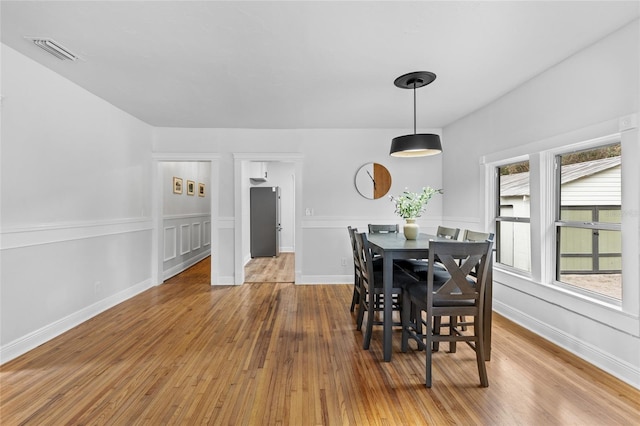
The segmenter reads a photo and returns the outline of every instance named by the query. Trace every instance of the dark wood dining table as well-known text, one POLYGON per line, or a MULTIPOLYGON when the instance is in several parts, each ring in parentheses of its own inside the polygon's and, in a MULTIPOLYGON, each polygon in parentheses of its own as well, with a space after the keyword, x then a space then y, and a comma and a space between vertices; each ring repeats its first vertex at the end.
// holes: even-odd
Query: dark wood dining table
MULTIPOLYGON (((402 233, 368 233, 367 237, 373 252, 383 257, 383 288, 385 301, 392 300, 393 276, 393 264, 396 259, 428 259, 429 241, 452 241, 446 238, 428 234, 420 233, 416 240, 407 240, 402 233)), ((485 288, 484 321, 485 351, 486 360, 490 360, 491 338, 492 288, 492 276, 491 271, 485 288)), ((383 320, 383 343, 384 361, 390 362, 392 353, 392 303, 384 303, 383 320)), ((492 271, 492 264, 488 270, 492 271)))

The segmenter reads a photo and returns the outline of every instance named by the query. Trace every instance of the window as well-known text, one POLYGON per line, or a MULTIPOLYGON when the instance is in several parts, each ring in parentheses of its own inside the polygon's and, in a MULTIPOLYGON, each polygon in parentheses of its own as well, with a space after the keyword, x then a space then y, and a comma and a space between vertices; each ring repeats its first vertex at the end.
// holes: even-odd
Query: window
POLYGON ((496 167, 496 187, 497 191, 496 202, 496 262, 526 272, 531 272, 530 216, 529 162, 529 161, 515 163, 496 167))
POLYGON ((572 153, 557 155, 555 164, 556 172, 556 280, 593 294, 618 300, 622 300, 622 287, 621 197, 621 144, 615 144, 572 153))

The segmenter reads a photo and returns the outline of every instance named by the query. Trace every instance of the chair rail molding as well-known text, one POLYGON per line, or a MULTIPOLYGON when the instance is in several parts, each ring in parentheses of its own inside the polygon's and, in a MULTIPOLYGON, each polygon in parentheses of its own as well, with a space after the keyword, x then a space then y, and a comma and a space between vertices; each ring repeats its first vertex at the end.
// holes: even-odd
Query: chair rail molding
POLYGON ((46 244, 62 242, 103 236, 153 230, 153 223, 151 218, 143 217, 139 218, 129 218, 108 220, 39 224, 26 226, 2 227, 0 249, 4 250, 46 244))

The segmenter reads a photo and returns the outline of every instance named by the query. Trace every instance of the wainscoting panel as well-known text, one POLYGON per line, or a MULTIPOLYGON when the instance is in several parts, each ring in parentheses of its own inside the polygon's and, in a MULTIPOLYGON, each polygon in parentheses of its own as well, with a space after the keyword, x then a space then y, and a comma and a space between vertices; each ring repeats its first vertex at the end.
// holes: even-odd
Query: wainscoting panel
POLYGON ((207 257, 211 252, 211 215, 189 214, 185 215, 177 215, 165 216, 163 219, 163 225, 165 230, 164 237, 164 250, 165 254, 163 266, 163 279, 167 279, 183 271, 195 263, 207 257), (173 229, 173 234, 167 235, 167 229, 173 229), (173 257, 168 256, 167 253, 174 253, 173 257))
POLYGON ((185 255, 191 251, 191 235, 190 230, 191 224, 181 224, 180 227, 181 243, 181 247, 180 254, 185 255))
POLYGON ((164 260, 165 262, 175 258, 176 256, 176 245, 177 237, 176 239, 177 230, 175 226, 169 227, 164 227, 164 260))
POLYGON ((204 246, 209 246, 211 243, 211 222, 209 221, 204 221, 204 230, 203 234, 204 242, 204 246))
POLYGON ((202 234, 201 229, 201 223, 197 222, 192 224, 192 233, 191 237, 192 245, 191 249, 196 250, 200 249, 201 245, 201 238, 202 234))

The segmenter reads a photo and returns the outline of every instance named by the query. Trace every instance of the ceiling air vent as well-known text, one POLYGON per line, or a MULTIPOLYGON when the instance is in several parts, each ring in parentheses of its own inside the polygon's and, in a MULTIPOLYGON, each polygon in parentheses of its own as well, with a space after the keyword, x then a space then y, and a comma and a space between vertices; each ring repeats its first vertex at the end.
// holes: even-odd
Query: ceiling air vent
POLYGON ((57 58, 61 60, 70 60, 75 61, 79 57, 71 52, 66 48, 61 45, 57 42, 49 38, 35 37, 24 37, 27 39, 33 41, 34 44, 57 58))

